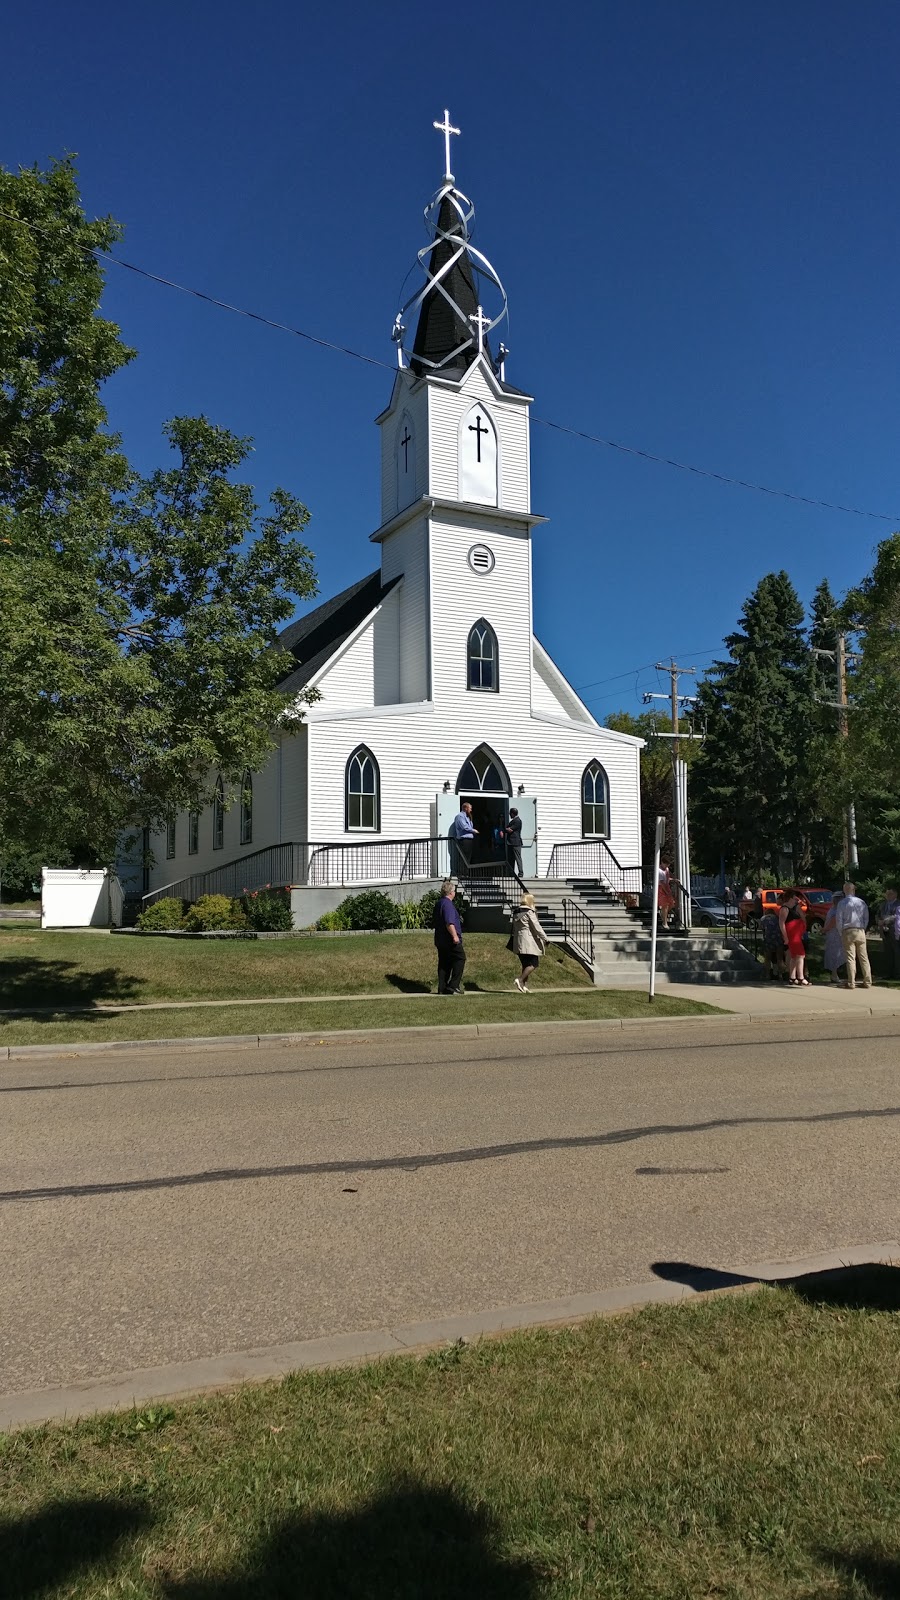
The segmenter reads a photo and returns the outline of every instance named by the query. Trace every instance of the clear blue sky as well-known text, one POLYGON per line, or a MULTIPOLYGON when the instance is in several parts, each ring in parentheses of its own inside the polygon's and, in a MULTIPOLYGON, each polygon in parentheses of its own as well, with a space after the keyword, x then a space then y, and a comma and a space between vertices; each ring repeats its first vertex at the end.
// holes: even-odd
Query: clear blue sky
MULTIPOLYGON (((329 5, 158 0, 141 8, 95 0, 83 8, 50 0, 6 15, 0 82, 0 158, 8 168, 76 150, 87 210, 117 216, 128 230, 120 253, 150 269, 392 362, 389 334, 402 281, 424 239, 420 211, 441 177, 441 142, 430 126, 447 105, 460 128, 453 170, 477 206, 477 239, 505 280, 511 310, 509 380, 535 394, 537 415, 728 474, 898 516, 881 524, 716 484, 533 427, 533 504, 553 520, 535 538, 535 630, 577 687, 608 679, 671 653, 702 668, 762 574, 786 566, 806 601, 824 574, 839 592, 865 574, 876 542, 900 525, 898 307, 900 10, 889 0, 759 0, 752 8, 697 0, 581 0, 396 8, 334 1, 329 5)), ((111 419, 142 468, 162 460, 161 422, 172 414, 200 412, 256 440, 251 476, 261 491, 284 484, 308 503, 323 596, 377 565, 366 535, 378 524, 378 435, 371 421, 388 399, 390 374, 304 344, 110 268, 105 307, 141 355, 106 391, 111 419)), ((584 691, 596 715, 636 705, 657 676, 650 670, 584 691)))

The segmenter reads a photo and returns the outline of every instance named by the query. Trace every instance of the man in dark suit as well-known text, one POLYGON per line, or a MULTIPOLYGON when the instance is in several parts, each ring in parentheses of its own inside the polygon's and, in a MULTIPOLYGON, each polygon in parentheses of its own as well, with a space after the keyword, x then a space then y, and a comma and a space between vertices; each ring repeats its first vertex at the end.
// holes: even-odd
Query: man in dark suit
POLYGON ((507 859, 517 875, 521 878, 523 870, 522 849, 522 820, 516 807, 510 807, 506 830, 507 859))

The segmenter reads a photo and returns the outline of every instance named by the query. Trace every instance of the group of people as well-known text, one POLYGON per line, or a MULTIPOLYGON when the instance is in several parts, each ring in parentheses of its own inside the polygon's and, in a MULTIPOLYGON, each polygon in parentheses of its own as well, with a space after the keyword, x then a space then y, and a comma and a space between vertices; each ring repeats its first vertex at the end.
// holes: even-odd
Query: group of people
MULTIPOLYGON (((835 891, 823 925, 824 941, 823 964, 833 984, 852 990, 856 988, 858 970, 862 988, 872 987, 872 976, 866 936, 870 920, 869 907, 857 894, 854 883, 845 882, 841 891, 835 891), (842 967, 847 975, 840 977, 842 967)), ((778 910, 768 910, 760 920, 765 965, 770 981, 784 978, 793 986, 809 986, 806 965, 809 937, 806 919, 797 893, 790 891, 781 896, 778 910)), ((900 903, 895 886, 889 886, 878 912, 877 922, 886 956, 886 969, 888 977, 900 977, 900 903)))
MULTIPOLYGON (((450 869, 457 875, 471 866, 474 843, 479 831, 474 827, 472 803, 464 800, 459 812, 450 825, 448 836, 450 843, 450 869)), ((522 847, 522 820, 516 807, 510 807, 505 829, 495 828, 498 846, 505 844, 506 861, 520 879, 523 871, 522 847)))
MULTIPOLYGON (((441 894, 434 913, 434 941, 437 953, 437 988, 439 994, 457 996, 464 994, 462 979, 466 962, 461 920, 455 902, 456 886, 452 879, 445 879, 441 886, 441 894)), ((521 970, 514 980, 514 986, 520 993, 529 994, 528 982, 538 967, 540 958, 550 942, 536 915, 534 896, 525 892, 513 912, 511 932, 507 948, 518 956, 521 970)))

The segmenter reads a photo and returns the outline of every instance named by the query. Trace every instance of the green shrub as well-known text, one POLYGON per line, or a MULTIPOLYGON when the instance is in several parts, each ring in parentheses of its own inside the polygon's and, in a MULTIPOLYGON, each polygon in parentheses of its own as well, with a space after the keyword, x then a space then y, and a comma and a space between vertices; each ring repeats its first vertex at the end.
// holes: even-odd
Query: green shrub
POLYGON ((385 894, 376 890, 367 890, 358 895, 349 897, 343 901, 338 909, 346 915, 349 927, 354 930, 371 930, 380 931, 401 926, 401 915, 398 905, 385 894))
POLYGON ((224 895, 209 894, 201 897, 196 903, 190 906, 184 917, 184 929, 193 932, 216 931, 241 931, 248 925, 238 902, 224 895))
POLYGON ((317 929, 325 931, 348 931, 351 926, 342 906, 324 914, 318 920, 315 925, 317 929))
POLYGON ((414 901, 405 901, 398 903, 397 907, 400 917, 400 926, 405 929, 416 929, 422 927, 421 910, 421 903, 414 901))
POLYGON ((183 927, 184 917, 183 902, 179 899, 164 897, 154 902, 139 914, 136 925, 142 931, 168 931, 179 930, 183 927))
POLYGON ((427 891, 422 897, 418 904, 420 920, 419 925, 425 928, 433 928, 435 911, 440 897, 439 891, 433 889, 427 891))
POLYGON ((266 885, 264 889, 257 891, 245 892, 240 901, 240 906, 247 923, 251 929, 261 932, 284 932, 292 930, 293 922, 289 892, 266 885))

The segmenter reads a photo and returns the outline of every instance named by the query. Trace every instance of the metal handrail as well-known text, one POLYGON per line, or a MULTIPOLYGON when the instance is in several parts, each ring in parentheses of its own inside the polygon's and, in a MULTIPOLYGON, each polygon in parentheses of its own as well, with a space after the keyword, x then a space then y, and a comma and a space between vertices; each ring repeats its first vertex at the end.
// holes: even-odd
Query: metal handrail
POLYGON ((568 897, 563 897, 562 902, 564 936, 567 942, 573 945, 593 966, 594 960, 594 922, 578 903, 568 897))
POLYGON ((604 840, 582 840, 554 845, 548 862, 547 877, 568 879, 587 877, 604 884, 620 901, 631 894, 639 898, 644 887, 644 865, 623 866, 604 840))

